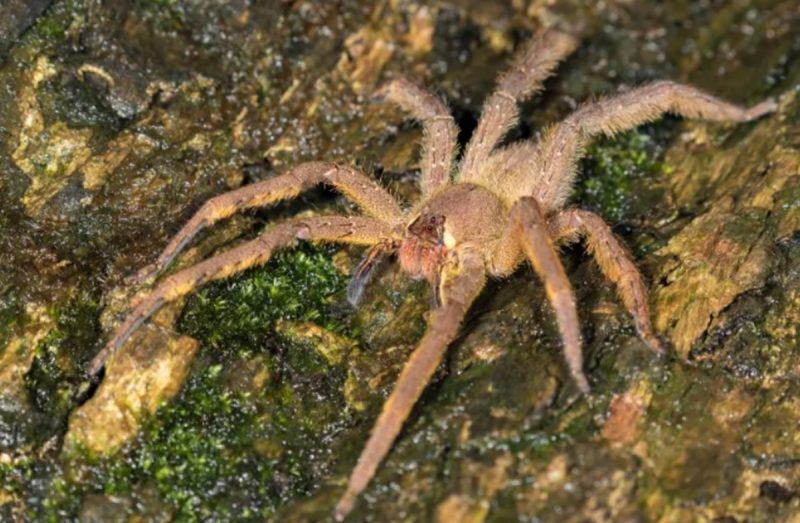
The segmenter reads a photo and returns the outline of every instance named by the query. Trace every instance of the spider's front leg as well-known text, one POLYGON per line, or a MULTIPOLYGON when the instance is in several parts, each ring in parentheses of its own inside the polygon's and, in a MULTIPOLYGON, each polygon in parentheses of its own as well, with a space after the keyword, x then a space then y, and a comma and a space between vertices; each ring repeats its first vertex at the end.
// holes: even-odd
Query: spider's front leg
POLYGON ((421 188, 424 195, 429 195, 439 188, 449 183, 455 154, 457 148, 458 128, 447 106, 431 92, 421 88, 409 81, 401 78, 390 81, 375 93, 375 97, 384 97, 400 106, 423 124, 424 139, 422 143, 421 188))
POLYGON ((296 196, 302 191, 319 184, 329 184, 361 207, 364 212, 387 223, 394 223, 402 220, 402 212, 398 204, 388 192, 372 179, 354 169, 325 162, 311 162, 302 164, 282 175, 213 197, 204 204, 200 209, 172 239, 155 262, 141 271, 137 278, 141 281, 157 274, 163 270, 191 240, 201 230, 244 209, 263 206, 296 196))
MULTIPOLYGON (((535 271, 543 281, 547 296, 555 312, 564 348, 565 358, 572 377, 579 389, 584 393, 588 393, 590 388, 582 368, 583 362, 578 316, 573 291, 557 252, 552 242, 545 219, 538 202, 533 197, 523 197, 512 209, 510 222, 503 242, 505 246, 504 251, 510 252, 521 249, 530 261, 535 271)), ((508 261, 516 257, 506 255, 507 260, 501 263, 509 266, 508 261)))
POLYGON ((642 276, 626 249, 602 218, 593 213, 578 209, 562 210, 550 218, 547 223, 550 235, 556 243, 570 243, 586 236, 588 249, 595 259, 604 275, 616 285, 620 296, 626 308, 633 317, 639 335, 652 350, 660 354, 664 352, 663 345, 655 334, 651 324, 650 313, 647 300, 647 291, 642 276))
POLYGON ((478 125, 467 146, 459 175, 461 181, 470 181, 480 174, 481 167, 508 130, 518 122, 519 113, 518 102, 530 97, 540 90, 544 80, 551 75, 557 64, 571 53, 578 47, 579 41, 576 36, 556 30, 548 30, 538 37, 531 39, 517 54, 510 69, 500 77, 497 87, 484 104, 478 125))
POLYGON ((384 404, 381 412, 372 430, 370 437, 351 474, 346 491, 336 506, 335 516, 340 522, 350 512, 358 495, 373 477, 378 466, 390 449, 416 402, 441 361, 448 346, 456 337, 461 323, 469 307, 485 284, 485 267, 480 256, 468 255, 460 260, 460 266, 450 274, 444 272, 441 293, 443 305, 431 313, 428 330, 406 363, 390 396, 384 404))
POLYGON ((189 293, 203 284, 235 274, 254 266, 266 263, 276 249, 288 246, 297 240, 320 241, 367 245, 373 245, 393 237, 393 231, 390 225, 375 219, 359 216, 323 216, 292 220, 275 225, 255 239, 170 276, 140 302, 119 327, 113 337, 93 359, 88 370, 89 377, 96 378, 106 362, 137 328, 163 305, 189 293))
POLYGON ((656 119, 666 112, 689 118, 696 118, 721 122, 743 122, 756 119, 777 110, 777 101, 768 99, 750 108, 739 107, 712 96, 694 87, 667 81, 659 81, 581 107, 549 131, 540 144, 542 155, 542 176, 538 179, 535 195, 539 201, 546 202, 553 208, 558 208, 568 195, 574 177, 575 165, 583 149, 590 139, 599 134, 612 135, 656 119))

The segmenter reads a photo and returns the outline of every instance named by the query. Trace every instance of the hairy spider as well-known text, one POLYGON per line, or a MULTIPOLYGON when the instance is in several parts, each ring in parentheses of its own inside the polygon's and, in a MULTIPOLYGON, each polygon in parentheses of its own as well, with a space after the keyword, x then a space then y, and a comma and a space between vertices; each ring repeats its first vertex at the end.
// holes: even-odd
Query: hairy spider
POLYGON ((525 141, 498 148, 498 143, 518 118, 518 102, 537 92, 558 63, 577 48, 577 37, 551 29, 524 45, 484 106, 480 121, 459 163, 455 163, 458 129, 445 104, 432 94, 404 79, 392 80, 378 91, 378 95, 399 105, 422 123, 424 134, 421 161, 421 202, 405 210, 378 183, 351 167, 319 162, 303 164, 280 176, 214 197, 204 204, 171 241, 146 274, 153 275, 163 270, 199 231, 243 209, 261 206, 297 196, 301 191, 318 184, 328 184, 356 203, 369 216, 324 216, 296 219, 272 226, 255 239, 168 277, 138 304, 91 363, 89 373, 96 378, 106 362, 139 325, 163 305, 205 284, 266 262, 276 249, 290 246, 299 240, 372 246, 354 274, 347 297, 356 303, 378 259, 395 253, 403 270, 414 278, 428 280, 433 288, 437 305, 429 317, 427 331, 405 365, 352 472, 347 489, 335 509, 336 519, 343 520, 391 447, 402 426, 457 333, 468 308, 484 286, 487 276, 508 277, 526 259, 543 282, 558 323, 570 376, 582 393, 590 389, 582 368, 581 338, 573 293, 556 247, 584 237, 603 274, 617 286, 620 298, 632 316, 640 337, 658 354, 664 350, 651 325, 644 282, 627 251, 600 217, 588 211, 563 207, 574 182, 576 162, 587 142, 598 134, 610 135, 654 119, 666 112, 717 121, 746 122, 776 110, 776 102, 768 99, 749 109, 729 104, 692 87, 662 80, 580 107, 563 121, 549 128, 538 142, 525 141))

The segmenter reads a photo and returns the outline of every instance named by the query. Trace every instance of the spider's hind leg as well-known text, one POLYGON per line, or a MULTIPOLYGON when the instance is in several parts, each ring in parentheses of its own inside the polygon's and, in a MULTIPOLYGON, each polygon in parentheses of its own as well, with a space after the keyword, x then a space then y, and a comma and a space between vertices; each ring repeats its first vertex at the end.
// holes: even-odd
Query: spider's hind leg
POLYGON ((549 30, 527 42, 517 54, 510 69, 500 77, 495 92, 485 101, 478 125, 467 146, 460 174, 460 181, 470 181, 480 174, 481 168, 499 142, 510 128, 517 123, 519 115, 518 102, 531 96, 541 89, 542 83, 553 71, 558 63, 569 55, 577 48, 579 41, 576 36, 555 30, 549 30))
POLYGON ((583 149, 592 138, 600 134, 611 135, 659 118, 663 113, 668 112, 685 117, 721 122, 743 122, 756 119, 777 109, 777 102, 770 98, 748 109, 724 101, 693 87, 669 81, 658 81, 580 107, 548 132, 540 143, 542 158, 541 174, 538 180, 534 196, 556 208, 560 206, 566 198, 574 180, 575 167, 583 149))
POLYGON ((458 128, 447 106, 432 93, 403 78, 399 78, 389 82, 374 94, 379 98, 384 98, 397 104, 422 123, 424 135, 422 143, 421 174, 421 188, 424 195, 429 195, 437 189, 449 183, 457 146, 458 128))
POLYGON ((647 300, 647 291, 641 274, 633 262, 631 256, 603 219, 594 213, 577 209, 568 209, 560 212, 548 220, 548 227, 551 238, 557 243, 564 243, 576 241, 581 237, 586 237, 588 249, 595 259, 604 275, 616 285, 621 299, 634 320, 639 335, 654 352, 661 354, 665 351, 662 344, 656 335, 651 324, 650 313, 647 300))
POLYGON ((444 274, 442 288, 443 305, 431 313, 428 329, 404 367, 391 394, 385 403, 366 444, 349 479, 347 489, 335 508, 335 518, 341 522, 351 510, 359 494, 366 486, 374 475, 379 465, 391 448, 409 414, 441 361, 448 346, 456 338, 461 323, 468 309, 485 284, 485 271, 482 259, 476 256, 466 256, 455 275, 444 274))

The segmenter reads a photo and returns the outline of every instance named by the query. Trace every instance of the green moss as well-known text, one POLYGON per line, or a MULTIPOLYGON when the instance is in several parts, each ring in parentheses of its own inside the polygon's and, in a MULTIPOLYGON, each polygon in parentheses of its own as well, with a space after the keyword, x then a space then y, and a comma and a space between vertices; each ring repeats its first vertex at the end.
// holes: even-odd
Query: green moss
POLYGON ((145 424, 137 440, 118 456, 97 462, 88 455, 75 454, 68 470, 54 476, 37 519, 49 521, 74 520, 81 509, 81 501, 93 492, 124 498, 152 488, 162 501, 173 508, 174 519, 180 521, 261 520, 271 512, 275 500, 268 490, 273 471, 269 464, 251 451, 252 427, 257 423, 255 406, 246 396, 231 391, 222 378, 220 366, 210 366, 189 381, 176 402, 161 407, 145 424))
POLYGON ((324 471, 329 451, 323 442, 341 421, 344 401, 340 392, 345 373, 333 370, 312 347, 290 343, 274 334, 271 327, 279 318, 313 320, 330 328, 342 329, 329 307, 330 297, 344 290, 346 278, 336 270, 326 249, 309 246, 277 255, 269 264, 207 288, 191 299, 178 327, 199 339, 203 345, 193 375, 175 400, 159 408, 153 417, 144 421, 139 437, 116 456, 98 461, 85 454, 73 457, 74 471, 58 481, 64 482, 45 505, 47 518, 74 517, 82 508, 75 503, 93 492, 122 499, 136 498, 143 490, 153 489, 161 502, 172 508, 175 521, 264 521, 285 501, 314 491, 316 475, 324 471), (256 388, 243 377, 242 368, 269 376, 264 384, 256 388))
POLYGON ((655 190, 660 178, 670 173, 670 168, 660 161, 669 130, 667 124, 653 125, 623 133, 613 138, 607 138, 596 141, 588 147, 575 193, 574 200, 582 206, 598 213, 612 224, 630 218, 634 215, 647 212, 649 204, 653 203, 660 195, 660 191, 655 190))
POLYGON ((142 18, 154 22, 154 26, 157 30, 166 32, 177 31, 184 27, 185 23, 186 15, 181 2, 177 0, 140 0, 139 7, 142 18))
POLYGON ((63 38, 69 27, 72 22, 73 18, 65 15, 76 10, 83 7, 83 2, 74 0, 67 0, 63 2, 59 2, 60 5, 54 10, 58 11, 48 16, 44 16, 34 25, 33 30, 36 36, 49 40, 63 38))
POLYGON ((6 463, 0 463, 0 493, 7 495, 22 495, 25 491, 33 475, 33 460, 28 457, 22 457, 12 462, 6 463))
POLYGON ((544 431, 522 432, 508 448, 517 455, 524 455, 529 459, 535 459, 538 461, 543 461, 550 457, 557 449, 559 441, 564 438, 560 435, 553 435, 544 431))
MULTIPOLYGON (((222 365, 214 364, 192 377, 176 400, 160 408, 154 417, 146 421, 138 439, 118 456, 99 462, 92 462, 61 489, 65 494, 49 501, 50 514, 75 514, 79 508, 69 505, 93 491, 124 498, 153 487, 161 500, 173 508, 173 518, 178 521, 262 521, 287 499, 307 494, 312 490, 314 474, 319 466, 309 467, 312 457, 319 457, 323 435, 331 430, 335 418, 341 415, 341 406, 334 396, 330 403, 318 401, 317 396, 286 382, 270 383, 261 394, 253 394, 233 389, 222 365)), ((331 394, 338 385, 332 381, 324 391, 331 394)))
POLYGON ((65 418, 73 404, 76 389, 81 383, 83 379, 82 369, 95 350, 100 336, 99 313, 99 304, 91 292, 80 289, 62 308, 49 310, 49 314, 54 318, 56 326, 36 348, 36 354, 32 367, 26 377, 30 394, 38 409, 52 415, 53 421, 65 418))
POLYGON ((34 34, 41 37, 54 38, 64 38, 67 31, 77 16, 85 15, 86 5, 85 0, 62 0, 52 4, 36 22, 31 29, 34 34))
POLYGON ((231 512, 265 515, 269 510, 270 497, 265 490, 273 470, 250 452, 251 427, 256 424, 256 413, 253 403, 245 397, 230 390, 221 378, 221 366, 215 364, 190 380, 177 402, 162 407, 153 418, 146 423, 138 442, 124 457, 106 462, 99 467, 95 483, 107 495, 126 494, 144 481, 153 483, 162 499, 173 505, 177 519, 186 521, 207 520, 212 514, 216 519, 231 517, 231 512))
POLYGON ((66 41, 74 32, 70 30, 74 25, 82 24, 85 19, 87 9, 84 0, 63 0, 52 4, 22 36, 16 46, 19 49, 12 53, 13 58, 19 61, 21 66, 26 66, 32 63, 38 55, 53 53, 57 47, 66 41))
POLYGON ((341 331, 343 327, 331 311, 325 311, 332 297, 344 290, 347 280, 332 264, 329 249, 305 245, 295 250, 279 252, 267 266, 255 268, 235 277, 213 284, 202 290, 191 298, 178 324, 180 330, 198 339, 205 345, 228 351, 248 351, 261 346, 273 335, 272 328, 278 319, 312 321, 330 330, 341 331))

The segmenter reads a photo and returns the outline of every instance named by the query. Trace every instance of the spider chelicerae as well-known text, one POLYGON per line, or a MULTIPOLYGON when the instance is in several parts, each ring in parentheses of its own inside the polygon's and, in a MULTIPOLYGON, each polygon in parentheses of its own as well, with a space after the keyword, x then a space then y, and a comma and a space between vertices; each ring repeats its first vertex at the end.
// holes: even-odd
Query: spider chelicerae
POLYGON ((205 284, 268 261, 276 249, 292 246, 299 240, 370 246, 356 270, 347 293, 351 302, 356 303, 375 266, 385 255, 395 254, 402 269, 412 277, 429 281, 437 304, 428 319, 428 329, 404 367, 375 424, 334 513, 337 519, 344 519, 390 449, 403 424, 457 333, 470 305, 484 286, 488 276, 507 277, 527 260, 543 282, 558 323, 567 365, 573 381, 582 392, 589 393, 589 384, 582 368, 581 338, 573 292, 557 251, 558 246, 584 237, 604 276, 613 282, 642 339, 658 354, 664 350, 651 325, 644 281, 625 248, 599 216, 588 211, 564 206, 575 179, 576 163, 589 140, 598 135, 618 133, 671 112, 686 117, 735 122, 750 121, 777 109, 771 98, 748 109, 732 105, 689 86, 661 80, 580 107, 561 122, 546 130, 539 141, 523 141, 499 148, 498 143, 519 118, 518 103, 538 91, 559 62, 574 51, 580 42, 573 34, 548 29, 522 46, 508 71, 500 77, 495 90, 486 101, 479 122, 460 160, 456 162, 458 129, 445 104, 433 94, 402 78, 388 82, 376 94, 399 105, 422 123, 421 200, 406 210, 374 180, 348 166, 321 162, 304 163, 282 175, 211 198, 171 240, 161 255, 143 274, 154 277, 165 268, 199 231, 241 210, 292 198, 318 183, 331 186, 358 205, 365 215, 345 216, 318 216, 290 220, 270 227, 257 238, 167 277, 135 307, 106 345, 90 363, 89 374, 96 379, 110 356, 161 306, 205 284))

